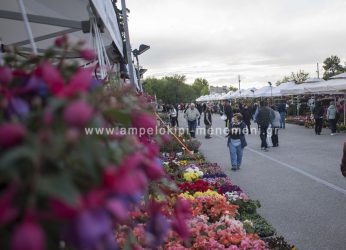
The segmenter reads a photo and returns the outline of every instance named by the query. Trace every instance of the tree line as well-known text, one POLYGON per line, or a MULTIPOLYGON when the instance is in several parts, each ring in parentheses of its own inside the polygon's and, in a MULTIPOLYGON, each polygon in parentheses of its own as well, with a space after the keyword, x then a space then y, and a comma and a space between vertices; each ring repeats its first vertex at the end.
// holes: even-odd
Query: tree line
POLYGON ((186 83, 186 76, 182 75, 176 75, 172 76, 169 76, 158 79, 153 77, 148 78, 143 81, 143 86, 145 93, 153 96, 156 95, 157 100, 162 100, 165 104, 187 103, 193 101, 197 98, 201 96, 210 94, 209 89, 209 84, 207 80, 202 78, 198 78, 194 80, 193 84, 186 83))
MULTIPOLYGON (((323 78, 324 80, 328 80, 332 77, 339 74, 346 72, 346 61, 344 65, 344 67, 341 63, 341 59, 337 56, 333 55, 324 60, 323 63, 323 70, 324 68, 323 78)), ((307 80, 309 77, 309 73, 306 72, 302 70, 297 71, 296 73, 292 72, 290 76, 284 76, 282 79, 277 81, 276 84, 278 86, 283 83, 290 81, 294 81, 298 84, 300 84, 307 80)))

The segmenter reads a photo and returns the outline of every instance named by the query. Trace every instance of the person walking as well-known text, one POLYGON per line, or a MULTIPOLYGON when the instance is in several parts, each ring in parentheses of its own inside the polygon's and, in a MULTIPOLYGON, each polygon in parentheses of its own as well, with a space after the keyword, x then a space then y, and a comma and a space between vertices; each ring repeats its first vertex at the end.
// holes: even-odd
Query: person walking
POLYGON ((248 105, 245 104, 241 112, 242 116, 243 116, 243 120, 246 125, 248 130, 248 134, 251 134, 251 125, 252 113, 248 106, 248 105))
POLYGON ((271 109, 268 107, 266 102, 265 101, 261 101, 260 104, 257 114, 255 118, 260 128, 261 149, 261 150, 268 151, 268 149, 267 138, 269 125, 270 125, 272 120, 274 119, 274 115, 271 109))
POLYGON ((194 103, 191 103, 189 108, 186 111, 184 115, 184 117, 187 121, 188 122, 188 126, 189 132, 192 138, 195 138, 195 134, 197 125, 197 121, 199 117, 200 119, 200 115, 199 111, 196 108, 194 103))
POLYGON ((316 135, 320 135, 322 131, 323 123, 323 108, 320 102, 318 101, 317 101, 313 110, 313 113, 315 121, 315 133, 316 135))
POLYGON ((286 129, 285 128, 285 119, 287 114, 286 103, 284 100, 282 100, 278 107, 278 108, 277 112, 278 111, 280 115, 280 128, 286 129))
POLYGON ((169 112, 170 115, 171 127, 175 127, 177 124, 177 111, 173 105, 171 105, 169 112))
POLYGON ((346 141, 344 144, 343 151, 343 155, 340 167, 341 167, 341 171, 344 177, 346 177, 346 141))
POLYGON ((205 138, 208 139, 212 137, 210 135, 211 131, 210 133, 212 122, 212 115, 211 108, 208 104, 204 112, 204 121, 206 132, 205 138))
MULTIPOLYGON (((203 110, 203 108, 201 104, 197 103, 196 106, 197 109, 200 114, 202 114, 203 110)), ((197 126, 199 127, 200 126, 200 122, 201 116, 198 118, 198 122, 197 126)))
POLYGON ((334 104, 334 102, 330 102, 330 105, 327 110, 327 114, 326 116, 329 122, 331 131, 331 135, 333 136, 336 132, 336 128, 337 122, 336 118, 337 110, 334 104))
POLYGON ((274 112, 274 118, 271 124, 272 132, 271 140, 272 140, 273 147, 278 147, 279 145, 278 133, 280 125, 281 125, 281 119, 282 117, 275 106, 273 106, 272 109, 274 112))
POLYGON ((230 124, 232 120, 233 114, 232 108, 229 101, 227 100, 225 101, 224 102, 224 106, 223 108, 225 116, 226 114, 227 119, 225 121, 226 128, 227 127, 229 127, 229 123, 230 124))
POLYGON ((232 167, 231 170, 236 171, 234 170, 239 170, 241 166, 243 155, 243 150, 246 145, 247 145, 245 137, 244 130, 246 128, 246 124, 243 122, 243 118, 241 114, 237 112, 233 117, 229 127, 229 132, 228 136, 227 145, 229 147, 231 163, 232 167))
POLYGON ((180 108, 179 110, 179 105, 173 105, 173 106, 175 109, 177 114, 176 119, 176 126, 179 127, 179 112, 180 108))

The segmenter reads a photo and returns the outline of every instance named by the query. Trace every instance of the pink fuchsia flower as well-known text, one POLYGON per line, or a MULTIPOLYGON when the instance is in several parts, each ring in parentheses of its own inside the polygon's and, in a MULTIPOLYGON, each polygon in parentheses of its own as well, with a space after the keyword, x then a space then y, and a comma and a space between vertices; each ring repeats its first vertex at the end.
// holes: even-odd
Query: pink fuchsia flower
POLYGON ((16 191, 16 187, 12 186, 5 190, 0 198, 0 224, 4 224, 12 220, 17 216, 18 210, 19 209, 13 208, 11 204, 16 191))
POLYGON ((75 128, 70 128, 66 131, 65 135, 66 139, 67 142, 72 144, 77 143, 81 135, 81 134, 80 130, 79 130, 75 128))
POLYGON ((18 124, 11 124, 7 123, 0 126, 0 147, 5 148, 10 148, 15 146, 21 143, 24 139, 26 134, 26 130, 22 125, 18 124))
POLYGON ((19 224, 14 230, 14 232, 11 241, 11 249, 14 250, 44 250, 45 248, 45 236, 43 231, 41 227, 33 217, 31 214, 28 214, 22 223, 19 224))
POLYGON ((176 206, 174 210, 174 215, 175 215, 174 219, 171 223, 172 228, 179 234, 182 239, 186 239, 190 236, 190 232, 189 228, 187 224, 187 220, 191 217, 191 211, 190 204, 184 199, 179 199, 176 206))
POLYGON ((142 190, 147 184, 147 178, 141 168, 138 168, 143 164, 144 158, 140 153, 135 153, 128 156, 122 161, 121 165, 117 167, 115 166, 110 166, 106 168, 103 172, 103 183, 104 187, 109 189, 117 193, 127 195, 133 195, 137 193, 142 191, 142 190))
POLYGON ((45 111, 43 117, 43 123, 48 126, 51 126, 53 123, 54 118, 52 110, 48 109, 46 110, 45 111))
POLYGON ((63 96, 70 97, 75 95, 75 94, 87 92, 89 90, 91 81, 92 81, 92 76, 91 69, 81 68, 77 71, 77 73, 72 76, 68 84, 65 88, 61 94, 63 96))
POLYGON ((65 46, 68 40, 67 36, 66 34, 62 36, 55 39, 55 46, 59 47, 60 48, 64 46, 64 44, 65 46))
POLYGON ((3 67, 0 67, 0 85, 5 85, 9 84, 12 80, 13 78, 13 74, 11 69, 5 66, 1 66, 3 67))
POLYGON ((53 95, 60 95, 64 88, 64 80, 57 68, 56 68, 47 62, 45 62, 39 66, 36 70, 35 74, 43 79, 47 84, 49 89, 53 95))
POLYGON ((76 203, 78 204, 76 206, 72 206, 67 204, 66 203, 55 198, 52 198, 49 202, 50 207, 53 214, 55 218, 62 219, 71 219, 77 216, 81 208, 80 204, 76 203))
POLYGON ((90 121, 93 115, 93 110, 91 106, 86 102, 82 100, 80 101, 76 101, 71 104, 65 109, 64 114, 64 120, 71 126, 82 128, 90 121))
POLYGON ((163 176, 165 172, 164 171, 163 167, 159 159, 156 159, 148 161, 143 165, 145 166, 144 169, 145 172, 148 177, 153 180, 156 180, 163 176))
POLYGON ((81 51, 80 52, 81 59, 82 58, 86 60, 91 61, 95 59, 97 55, 93 49, 84 49, 81 51))
POLYGON ((106 203, 106 209, 115 217, 117 221, 121 222, 125 222, 128 219, 129 215, 128 209, 126 205, 122 200, 115 198, 110 198, 106 203))
POLYGON ((151 114, 145 113, 140 113, 136 112, 132 117, 132 123, 135 128, 144 128, 145 130, 152 129, 154 130, 156 126, 156 119, 151 114))

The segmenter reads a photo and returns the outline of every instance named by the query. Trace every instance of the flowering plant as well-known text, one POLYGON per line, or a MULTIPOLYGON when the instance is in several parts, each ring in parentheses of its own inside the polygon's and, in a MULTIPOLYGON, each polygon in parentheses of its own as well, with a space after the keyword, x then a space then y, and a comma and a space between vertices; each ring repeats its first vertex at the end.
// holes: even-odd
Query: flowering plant
MULTIPOLYGON (((117 243, 113 234, 114 227, 124 224, 131 224, 130 212, 138 206, 144 194, 153 195, 153 189, 149 188, 153 183, 164 179, 164 171, 157 157, 160 145, 164 138, 147 135, 129 135, 119 134, 117 129, 133 127, 137 128, 154 129, 157 121, 152 115, 152 107, 143 96, 134 96, 129 88, 105 90, 103 82, 92 77, 93 68, 83 68, 74 62, 70 63, 64 58, 68 51, 74 51, 88 61, 93 60, 96 55, 92 50, 84 49, 81 43, 70 45, 66 36, 56 39, 56 50, 50 49, 42 56, 31 56, 23 60, 14 53, 8 55, 5 59, 7 66, 0 67, 0 206, 1 236, 0 245, 7 249, 60 249, 59 243, 62 239, 67 245, 79 249, 117 249, 117 243), (99 129, 116 128, 109 136, 86 132, 86 128, 95 128, 99 129), (52 57, 57 50, 62 51, 60 62, 52 57)), ((184 236, 184 218, 177 207, 177 219, 172 221, 161 213, 161 207, 154 203, 144 206, 152 218, 145 227, 146 234, 159 236, 152 241, 154 245, 161 243, 161 234, 155 234, 157 220, 162 228, 170 227, 184 236)), ((167 198, 162 191, 161 199, 167 198)), ((169 188, 169 180, 164 180, 169 188)))
POLYGON ((190 182, 201 178, 202 176, 203 178, 203 173, 198 167, 191 165, 185 171, 183 175, 183 176, 186 181, 190 181, 190 182))
POLYGON ((190 182, 186 182, 178 184, 178 186, 182 191, 183 192, 188 192, 193 193, 199 191, 204 192, 208 190, 213 188, 210 183, 207 182, 203 180, 196 180, 198 181, 190 182))

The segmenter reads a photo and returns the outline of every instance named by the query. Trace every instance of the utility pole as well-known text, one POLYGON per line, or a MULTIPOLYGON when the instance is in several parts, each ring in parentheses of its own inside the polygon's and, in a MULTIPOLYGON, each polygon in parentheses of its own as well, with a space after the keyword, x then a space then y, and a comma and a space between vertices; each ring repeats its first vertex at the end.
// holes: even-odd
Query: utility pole
POLYGON ((241 97, 240 83, 241 83, 240 75, 238 75, 239 89, 239 97, 241 97))
POLYGON ((127 15, 127 11, 126 4, 125 0, 121 0, 122 8, 122 12, 124 25, 124 29, 126 41, 126 53, 128 66, 129 70, 130 79, 132 86, 133 84, 134 89, 136 89, 135 82, 135 77, 133 67, 132 54, 131 56, 132 51, 131 46, 129 33, 127 15))
POLYGON ((317 63, 317 72, 316 70, 318 79, 320 79, 320 74, 319 67, 319 63, 317 63))

